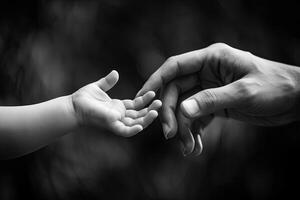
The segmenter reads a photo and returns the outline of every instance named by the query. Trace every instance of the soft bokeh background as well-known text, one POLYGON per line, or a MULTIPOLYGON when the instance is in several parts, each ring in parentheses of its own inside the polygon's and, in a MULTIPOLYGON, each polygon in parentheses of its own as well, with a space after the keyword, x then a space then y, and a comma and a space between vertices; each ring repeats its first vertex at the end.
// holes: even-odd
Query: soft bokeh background
MULTIPOLYGON (((20 105, 36 103, 74 92, 79 88, 106 75, 112 68, 120 72, 120 82, 109 94, 115 98, 133 98, 146 79, 170 56, 205 47, 216 42, 223 42, 266 58, 300 66, 300 24, 299 7, 291 1, 268 1, 264 0, 246 1, 232 0, 228 1, 218 0, 201 1, 181 0, 170 1, 164 0, 110 0, 88 1, 67 0, 21 1, 0 1, 0 105, 20 105)), ((158 120, 142 133, 132 138, 126 139, 118 137, 104 130, 84 128, 61 138, 47 147, 21 158, 0 162, 0 199, 177 199, 250 199, 299 198, 299 172, 300 128, 297 123, 281 127, 269 128, 255 127, 231 120, 217 119, 207 129, 204 138, 204 153, 198 157, 183 157, 176 139, 165 140, 158 120)))

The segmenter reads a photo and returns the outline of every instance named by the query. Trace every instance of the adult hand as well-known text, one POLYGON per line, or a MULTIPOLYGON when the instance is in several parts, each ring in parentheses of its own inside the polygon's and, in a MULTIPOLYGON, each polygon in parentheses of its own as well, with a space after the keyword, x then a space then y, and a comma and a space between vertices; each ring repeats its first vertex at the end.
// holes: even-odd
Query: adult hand
POLYGON ((297 111, 299 98, 300 80, 300 70, 296 67, 260 58, 248 52, 242 51, 221 43, 217 43, 203 49, 171 57, 148 79, 136 96, 142 95, 148 91, 156 91, 161 88, 161 98, 163 103, 161 115, 163 130, 166 138, 170 138, 174 136, 178 130, 180 138, 183 143, 185 154, 199 154, 202 150, 199 130, 210 121, 212 114, 217 115, 221 113, 228 117, 257 125, 272 126, 285 124, 297 120, 299 115, 297 111), (178 98, 187 93, 190 96, 181 103, 178 98), (196 90, 196 93, 190 93, 196 90))

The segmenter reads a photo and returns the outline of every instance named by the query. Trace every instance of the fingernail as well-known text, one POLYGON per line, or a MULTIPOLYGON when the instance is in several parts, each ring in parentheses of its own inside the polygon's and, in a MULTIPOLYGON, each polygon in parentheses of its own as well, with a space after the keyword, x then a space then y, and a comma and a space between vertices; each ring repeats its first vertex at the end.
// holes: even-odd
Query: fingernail
POLYGON ((199 111, 199 107, 195 99, 189 99, 191 100, 186 100, 182 102, 182 105, 183 109, 188 116, 190 117, 194 117, 199 111))
POLYGON ((188 155, 184 147, 182 152, 184 157, 186 157, 188 155))
POLYGON ((191 152, 189 152, 184 146, 182 152, 185 157, 191 154, 191 152))
POLYGON ((168 139, 170 138, 167 136, 169 136, 170 128, 169 127, 166 123, 162 123, 162 126, 165 138, 168 139))
POLYGON ((183 143, 181 141, 180 143, 181 151, 184 156, 187 156, 185 148, 183 143))

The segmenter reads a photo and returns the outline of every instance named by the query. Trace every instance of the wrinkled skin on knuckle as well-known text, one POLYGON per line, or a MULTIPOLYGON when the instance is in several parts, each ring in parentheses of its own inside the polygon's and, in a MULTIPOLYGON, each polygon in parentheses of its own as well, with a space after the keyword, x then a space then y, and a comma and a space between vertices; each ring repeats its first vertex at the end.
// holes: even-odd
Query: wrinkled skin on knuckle
POLYGON ((215 108, 215 102, 219 101, 218 100, 217 96, 212 92, 209 90, 204 90, 201 92, 201 96, 200 100, 199 97, 197 102, 200 110, 202 110, 203 113, 210 114, 209 111, 215 108))
POLYGON ((207 48, 208 55, 206 60, 205 61, 206 66, 210 66, 216 67, 220 64, 221 65, 223 65, 229 62, 233 61, 234 56, 233 55, 232 48, 229 46, 223 43, 217 43, 212 45, 207 48))
POLYGON ((231 47, 223 43, 216 43, 208 47, 209 51, 212 56, 212 57, 217 59, 222 57, 223 56, 228 54, 229 52, 230 54, 230 49, 231 47))
POLYGON ((232 70, 232 69, 236 69, 235 73, 237 73, 237 77, 241 77, 240 78, 250 72, 258 71, 259 67, 261 64, 258 58, 249 52, 233 48, 230 46, 226 44, 222 43, 218 43, 213 45, 212 44, 211 53, 211 57, 222 62, 232 70))

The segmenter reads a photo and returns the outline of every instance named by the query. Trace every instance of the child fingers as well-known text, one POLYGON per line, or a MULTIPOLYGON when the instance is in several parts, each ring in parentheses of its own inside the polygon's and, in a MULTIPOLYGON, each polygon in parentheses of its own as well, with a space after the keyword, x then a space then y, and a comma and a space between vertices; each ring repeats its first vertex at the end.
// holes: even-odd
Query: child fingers
POLYGON ((124 125, 124 127, 122 129, 122 133, 123 133, 125 137, 129 137, 133 136, 137 134, 143 130, 143 127, 141 125, 137 125, 130 127, 124 125))
POLYGON ((139 118, 145 116, 148 112, 147 108, 141 110, 140 111, 132 110, 126 110, 125 112, 125 116, 129 118, 134 119, 139 118))
POLYGON ((155 96, 155 92, 151 91, 148 92, 144 95, 135 99, 134 98, 135 109, 139 110, 140 109, 144 108, 146 105, 150 103, 155 96))
POLYGON ((152 111, 148 111, 150 112, 144 117, 143 122, 141 125, 142 125, 144 129, 150 125, 157 117, 158 116, 158 112, 154 110, 150 110, 152 111))
POLYGON ((145 116, 134 119, 133 119, 129 117, 124 117, 122 120, 123 123, 128 126, 140 125, 144 128, 146 128, 158 115, 157 111, 153 110, 152 110, 148 112, 145 116))
POLYGON ((159 100, 154 100, 156 101, 153 101, 149 107, 147 109, 148 111, 155 110, 159 110, 161 108, 162 104, 163 103, 159 100))
POLYGON ((137 118, 144 117, 149 111, 153 110, 157 110, 162 106, 162 102, 160 100, 156 100, 154 101, 153 101, 149 107, 138 111, 134 110, 126 110, 125 115, 127 117, 135 119, 137 118))
POLYGON ((148 92, 142 96, 137 98, 133 100, 123 100, 124 106, 125 104, 126 109, 133 109, 138 110, 146 106, 155 96, 155 92, 151 91, 148 92))
POLYGON ((128 126, 121 122, 122 121, 117 121, 116 124, 116 130, 115 130, 117 134, 125 137, 130 137, 135 135, 143 130, 143 127, 140 125, 128 126))
POLYGON ((98 81, 96 83, 101 90, 105 91, 105 92, 109 90, 118 82, 119 76, 118 72, 114 70, 113 71, 109 73, 106 77, 102 78, 98 81))
POLYGON ((133 119, 129 117, 124 117, 124 119, 123 117, 121 121, 127 126, 135 126, 133 125, 141 124, 136 120, 138 119, 133 119))
POLYGON ((123 102, 123 103, 126 109, 134 109, 134 106, 132 105, 134 105, 132 100, 126 99, 121 101, 123 102))

